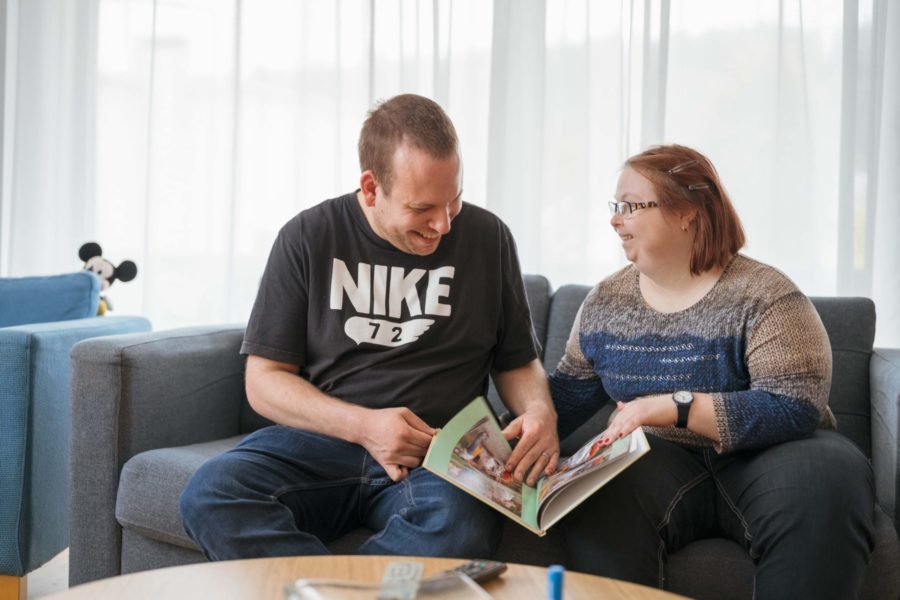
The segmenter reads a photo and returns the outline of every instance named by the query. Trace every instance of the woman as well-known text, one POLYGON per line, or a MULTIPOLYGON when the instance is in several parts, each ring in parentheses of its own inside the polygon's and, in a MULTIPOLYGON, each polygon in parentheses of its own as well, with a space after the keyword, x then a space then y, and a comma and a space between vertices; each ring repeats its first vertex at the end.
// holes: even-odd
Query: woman
POLYGON ((564 520, 569 568, 663 588, 666 556, 700 537, 729 537, 742 545, 756 562, 755 597, 856 598, 872 544, 873 479, 866 459, 849 440, 834 432, 835 420, 827 405, 831 375, 831 352, 827 335, 812 304, 783 273, 738 253, 745 241, 741 224, 712 164, 702 154, 680 145, 654 147, 627 160, 618 182, 611 221, 631 264, 598 284, 586 298, 578 314, 564 356, 549 380, 558 412, 561 440, 611 399, 618 405, 602 441, 607 444, 643 425, 652 450, 564 520))

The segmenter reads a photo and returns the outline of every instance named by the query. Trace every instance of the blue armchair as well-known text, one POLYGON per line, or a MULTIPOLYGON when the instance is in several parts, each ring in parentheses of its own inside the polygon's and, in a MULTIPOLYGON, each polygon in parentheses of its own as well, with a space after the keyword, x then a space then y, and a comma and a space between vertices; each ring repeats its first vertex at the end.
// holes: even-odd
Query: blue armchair
POLYGON ((0 278, 0 599, 25 597, 26 575, 68 546, 69 451, 70 409, 69 397, 70 351, 75 342, 99 336, 150 331, 150 322, 140 317, 97 317, 101 283, 95 274, 84 271, 51 277, 0 278))

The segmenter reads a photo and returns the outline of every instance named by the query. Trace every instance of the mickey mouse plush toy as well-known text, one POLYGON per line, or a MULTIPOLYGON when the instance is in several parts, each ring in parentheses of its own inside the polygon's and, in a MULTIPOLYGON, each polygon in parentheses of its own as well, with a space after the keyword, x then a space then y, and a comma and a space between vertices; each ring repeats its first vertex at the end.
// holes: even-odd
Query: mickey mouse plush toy
MULTIPOLYGON (((93 242, 83 244, 79 251, 79 258, 85 262, 84 269, 93 272, 101 278, 101 291, 108 289, 116 279, 125 282, 132 281, 136 277, 137 271, 136 263, 126 259, 116 267, 108 260, 102 257, 102 250, 100 245, 93 242)), ((98 315, 102 315, 108 310, 112 310, 112 305, 108 299, 101 296, 98 315)))

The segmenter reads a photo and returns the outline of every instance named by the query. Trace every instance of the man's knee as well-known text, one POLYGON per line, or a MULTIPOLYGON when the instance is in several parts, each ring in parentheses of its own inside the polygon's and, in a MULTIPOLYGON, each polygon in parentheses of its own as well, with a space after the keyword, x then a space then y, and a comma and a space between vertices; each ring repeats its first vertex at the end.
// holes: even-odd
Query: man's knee
POLYGON ((435 500, 431 507, 420 513, 417 519, 429 538, 430 554, 442 556, 462 556, 474 558, 490 558, 495 552, 500 541, 500 532, 503 517, 496 511, 467 495, 460 496, 448 496, 435 500))
POLYGON ((497 512, 478 501, 467 497, 464 502, 450 502, 452 509, 448 512, 447 527, 447 535, 442 538, 445 543, 441 554, 448 556, 480 558, 491 558, 496 551, 499 544, 504 517, 497 512))
MULTIPOLYGON (((422 555, 449 557, 490 558, 495 552, 499 543, 503 517, 498 512, 460 491, 459 495, 445 495, 403 510, 400 514, 394 516, 392 520, 405 521, 412 530, 407 532, 412 535, 411 543, 422 555)), ((390 522, 381 535, 389 539, 395 535, 390 522)))
POLYGON ((179 499, 179 509, 186 532, 195 540, 197 532, 210 517, 212 510, 217 502, 215 498, 223 496, 222 482, 234 479, 228 475, 228 461, 225 454, 204 463, 191 477, 182 492, 179 499))

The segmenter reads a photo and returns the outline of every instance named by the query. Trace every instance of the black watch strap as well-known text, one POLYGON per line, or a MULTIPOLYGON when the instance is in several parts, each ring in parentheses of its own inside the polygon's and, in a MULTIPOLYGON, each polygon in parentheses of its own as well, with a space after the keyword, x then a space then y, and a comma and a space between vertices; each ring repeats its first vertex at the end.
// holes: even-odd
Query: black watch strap
POLYGON ((677 419, 675 425, 678 428, 687 428, 690 409, 693 402, 693 395, 690 391, 680 390, 673 393, 672 398, 676 405, 677 411, 677 419))
POLYGON ((677 415, 676 428, 687 428, 689 415, 691 404, 687 404, 677 403, 677 415))

